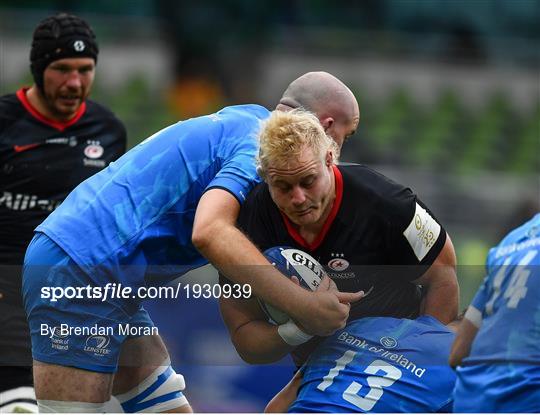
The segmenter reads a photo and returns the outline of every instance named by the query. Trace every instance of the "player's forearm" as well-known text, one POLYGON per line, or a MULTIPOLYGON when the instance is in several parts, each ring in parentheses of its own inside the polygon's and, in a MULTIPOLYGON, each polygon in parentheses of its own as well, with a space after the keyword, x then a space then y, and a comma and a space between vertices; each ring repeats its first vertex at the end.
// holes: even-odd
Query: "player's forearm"
POLYGON ((236 330, 232 337, 233 344, 241 358, 246 362, 252 364, 264 364, 276 362, 284 357, 292 351, 293 347, 284 342, 278 333, 277 326, 275 326, 263 321, 252 321, 236 330))
POLYGON ((452 270, 445 270, 444 275, 438 276, 438 278, 430 283, 426 286, 427 290, 423 303, 423 314, 431 315, 436 318, 444 324, 448 324, 455 319, 458 313, 459 305, 459 288, 457 280, 452 270))
POLYGON ((306 293, 303 289, 297 286, 277 271, 243 233, 234 226, 224 223, 215 222, 213 226, 194 236, 193 241, 198 250, 215 266, 225 275, 234 282, 241 284, 250 284, 254 295, 268 303, 290 314, 292 306, 300 304, 304 301, 306 293))
POLYGON ((308 334, 329 335, 344 326, 349 312, 349 306, 345 304, 356 301, 361 298, 361 293, 339 293, 335 288, 325 287, 327 289, 312 293, 298 286, 275 269, 260 252, 235 225, 239 207, 238 202, 228 192, 218 189, 211 189, 202 196, 195 215, 192 237, 194 246, 227 277, 237 283, 251 285, 254 295, 283 311, 301 325, 308 334))
POLYGON ((456 272, 456 256, 450 236, 447 235, 445 245, 432 265, 429 269, 416 283, 425 286, 427 290, 423 303, 423 314, 432 315, 444 324, 448 324, 456 318, 459 310, 459 287, 456 272))
POLYGON ((457 366, 461 365, 463 359, 469 355, 470 351, 470 344, 463 342, 463 340, 457 337, 456 338, 451 348, 451 352, 449 356, 449 365, 453 368, 457 367, 457 366))
POLYGON ((479 313, 473 306, 469 306, 467 313, 460 324, 453 344, 451 350, 449 358, 449 366, 455 367, 461 364, 463 359, 469 356, 471 347, 473 342, 480 327, 475 323, 469 319, 471 315, 470 313, 475 314, 479 313))

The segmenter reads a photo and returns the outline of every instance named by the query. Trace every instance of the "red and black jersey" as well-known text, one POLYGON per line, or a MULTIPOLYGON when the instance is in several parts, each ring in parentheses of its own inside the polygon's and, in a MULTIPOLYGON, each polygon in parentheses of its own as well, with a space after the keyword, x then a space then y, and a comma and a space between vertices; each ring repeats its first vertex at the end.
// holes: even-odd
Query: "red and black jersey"
POLYGON ((89 100, 82 104, 74 118, 67 122, 63 123, 46 119, 33 108, 26 98, 25 90, 21 89, 17 93, 0 97, 0 264, 22 264, 26 248, 32 236, 34 228, 81 182, 96 173, 121 156, 126 150, 126 132, 124 126, 109 110, 97 103, 89 100))
MULTIPOLYGON (((4 270, 0 275, 0 305, 10 304, 21 305, 20 294, 21 279, 20 270, 26 249, 33 235, 33 229, 47 217, 79 183, 96 173, 121 156, 126 150, 126 130, 122 123, 107 109, 98 103, 88 100, 82 104, 77 113, 71 120, 62 123, 45 118, 26 99, 26 88, 0 98, 0 265, 4 270)), ((0 348, 3 354, 3 342, 8 334, 21 332, 21 325, 13 318, 7 326, 2 322, 3 331, 0 337, 0 348)))
POLYGON ((336 198, 328 218, 319 236, 310 244, 303 240, 295 227, 273 202, 266 184, 262 183, 253 190, 242 207, 237 224, 262 251, 274 246, 290 246, 305 251, 319 261, 340 290, 349 292, 364 290, 367 296, 351 306, 350 319, 371 316, 414 317, 418 315, 422 292, 412 281, 420 277, 434 261, 442 249, 446 240, 446 232, 425 206, 410 189, 399 184, 363 165, 334 166, 336 182, 336 198))

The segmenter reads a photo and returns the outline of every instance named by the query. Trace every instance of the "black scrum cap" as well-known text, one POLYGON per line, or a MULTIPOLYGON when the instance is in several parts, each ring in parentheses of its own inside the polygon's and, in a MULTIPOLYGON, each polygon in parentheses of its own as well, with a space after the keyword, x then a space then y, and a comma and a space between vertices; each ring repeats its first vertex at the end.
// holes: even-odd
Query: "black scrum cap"
POLYGON ((52 62, 59 59, 75 57, 92 57, 97 63, 97 56, 99 51, 94 32, 90 26, 82 19, 77 16, 61 13, 42 20, 35 29, 30 56, 31 70, 34 80, 39 89, 43 92, 43 73, 47 66, 52 62))

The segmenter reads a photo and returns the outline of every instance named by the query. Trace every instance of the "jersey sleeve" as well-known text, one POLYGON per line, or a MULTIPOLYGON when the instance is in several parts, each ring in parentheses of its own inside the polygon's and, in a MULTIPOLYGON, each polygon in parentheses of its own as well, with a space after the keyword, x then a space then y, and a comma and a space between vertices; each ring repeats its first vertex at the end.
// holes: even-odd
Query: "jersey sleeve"
MULTIPOLYGON (((242 205, 252 188, 261 181, 256 172, 256 156, 258 149, 258 141, 256 136, 261 118, 264 114, 259 109, 249 108, 249 116, 241 115, 233 111, 229 113, 221 112, 216 115, 219 119, 223 117, 222 125, 224 138, 219 145, 218 158, 222 161, 215 176, 205 189, 220 188, 231 193, 242 205)), ((264 109, 265 114, 268 111, 264 109)))
POLYGON ((485 278, 483 282, 472 300, 471 305, 479 311, 483 313, 489 296, 489 280, 490 278, 488 274, 485 278))
MULTIPOLYGON (((258 218, 261 212, 261 209, 255 209, 257 199, 259 199, 259 192, 263 184, 260 184, 253 189, 245 201, 241 206, 236 225, 259 249, 261 249, 256 242, 258 240, 264 239, 264 234, 260 232, 260 226, 254 224, 259 223, 258 218), (255 232, 247 232, 248 229, 255 232)), ((220 272, 219 275, 219 281, 220 285, 228 285, 234 283, 220 272)))
POLYGON ((256 172, 254 153, 249 151, 249 148, 241 151, 225 163, 214 178, 209 184, 206 189, 219 188, 228 191, 237 199, 240 204, 243 204, 251 190, 260 180, 256 172))
MULTIPOLYGON (((271 247, 279 245, 287 245, 286 241, 280 238, 276 223, 277 221, 276 214, 279 215, 276 211, 275 205, 272 203, 265 183, 260 183, 250 192, 244 204, 241 206, 236 225, 257 248, 262 252, 271 247)), ((220 284, 232 283, 225 276, 220 275, 220 284)))
POLYGON ((408 189, 405 189, 400 197, 394 205, 395 209, 394 214, 391 218, 389 230, 390 234, 389 239, 393 242, 390 246, 394 251, 394 263, 398 264, 415 265, 431 265, 441 251, 446 239, 446 232, 440 223, 424 204, 408 189))
POLYGON ((478 291, 475 295, 465 314, 464 318, 470 321, 475 327, 480 328, 484 319, 485 307, 489 298, 489 294, 487 288, 487 276, 486 279, 478 291))
POLYGON ((386 223, 387 227, 386 233, 388 264, 402 266, 398 271, 403 275, 405 279, 412 280, 420 277, 435 260, 441 251, 446 241, 446 232, 440 223, 427 207, 423 204, 409 188, 401 188, 386 202, 383 210, 387 217, 386 223))
POLYGON ((479 329, 481 325, 485 314, 486 305, 491 295, 490 285, 491 279, 489 271, 490 265, 490 256, 488 256, 487 264, 486 269, 487 267, 488 272, 482 283, 480 287, 476 293, 471 303, 466 312, 465 317, 468 320, 472 323, 479 329))

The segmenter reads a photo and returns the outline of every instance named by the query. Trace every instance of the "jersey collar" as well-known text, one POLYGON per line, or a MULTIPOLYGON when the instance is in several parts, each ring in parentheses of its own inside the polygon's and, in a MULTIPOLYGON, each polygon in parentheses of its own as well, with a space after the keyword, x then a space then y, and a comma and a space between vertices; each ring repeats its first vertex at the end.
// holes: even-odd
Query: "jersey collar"
POLYGON ((289 235, 301 246, 311 251, 315 250, 321 245, 330 229, 333 222, 341 205, 343 194, 343 180, 341 172, 336 165, 332 165, 335 179, 335 186, 336 196, 331 210, 320 232, 313 242, 310 244, 304 240, 292 223, 284 213, 280 211, 289 235))
POLYGON ((25 87, 20 89, 16 93, 17 97, 25 109, 35 118, 41 122, 62 132, 63 131, 70 126, 76 123, 82 116, 85 112, 86 108, 86 103, 87 102, 83 101, 76 113, 72 118, 64 122, 59 121, 50 119, 46 117, 37 110, 30 102, 27 98, 26 93, 29 88, 25 87))

